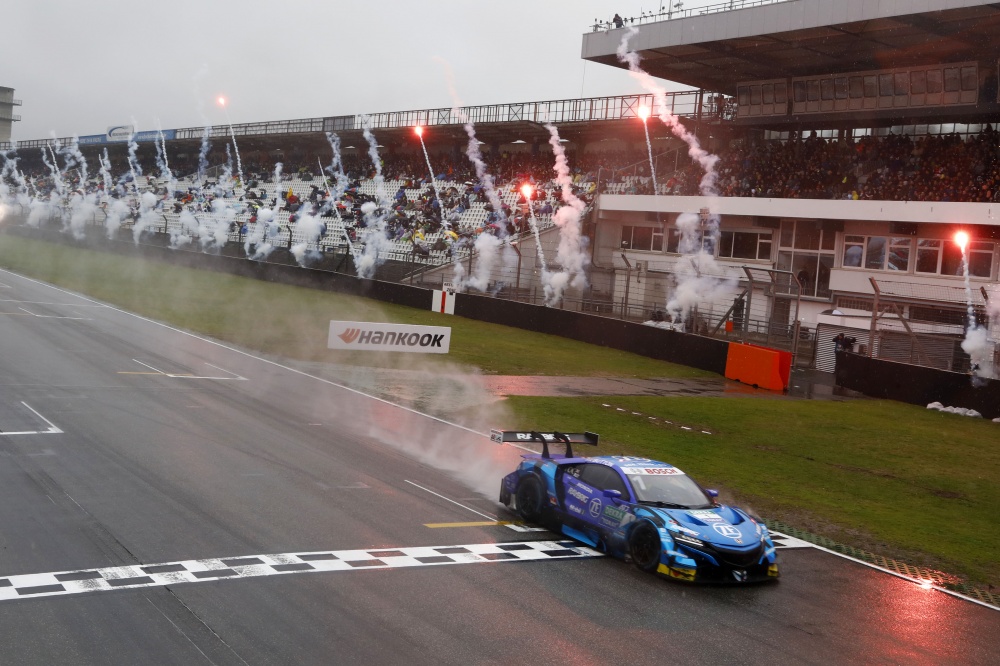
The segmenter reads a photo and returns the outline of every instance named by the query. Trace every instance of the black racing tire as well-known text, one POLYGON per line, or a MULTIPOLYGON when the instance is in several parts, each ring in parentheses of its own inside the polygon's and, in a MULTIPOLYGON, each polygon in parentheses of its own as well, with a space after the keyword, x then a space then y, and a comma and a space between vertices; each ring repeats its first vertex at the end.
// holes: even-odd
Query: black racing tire
POLYGON ((642 521, 633 528, 629 538, 629 550, 632 561, 638 569, 648 573, 655 573, 660 563, 661 540, 657 528, 647 521, 642 521))
POLYGON ((509 507, 511 503, 511 495, 508 489, 507 489, 505 481, 502 480, 500 488, 499 501, 503 506, 509 507))
POLYGON ((541 480, 533 474, 529 474, 520 479, 516 493, 516 504, 519 515, 528 522, 538 523, 542 521, 545 495, 541 480))

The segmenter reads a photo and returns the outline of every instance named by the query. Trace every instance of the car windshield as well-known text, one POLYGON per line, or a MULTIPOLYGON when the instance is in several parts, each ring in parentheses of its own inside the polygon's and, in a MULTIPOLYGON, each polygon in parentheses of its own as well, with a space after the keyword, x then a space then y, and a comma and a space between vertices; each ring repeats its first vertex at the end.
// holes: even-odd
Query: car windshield
POLYGON ((626 474, 632 486, 636 497, 639 502, 660 503, 681 508, 706 508, 712 506, 712 501, 696 483, 689 477, 681 473, 665 475, 641 474, 626 474))

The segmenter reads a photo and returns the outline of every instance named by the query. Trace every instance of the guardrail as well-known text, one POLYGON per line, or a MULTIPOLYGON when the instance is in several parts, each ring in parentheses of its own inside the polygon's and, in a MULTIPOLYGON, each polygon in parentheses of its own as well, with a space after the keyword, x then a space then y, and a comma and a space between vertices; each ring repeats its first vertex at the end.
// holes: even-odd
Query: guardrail
POLYGON ((604 31, 623 28, 628 26, 687 18, 695 16, 731 11, 765 5, 793 2, 798 0, 731 0, 729 1, 695 8, 683 9, 683 2, 664 3, 658 11, 641 12, 638 17, 622 17, 622 25, 616 25, 613 20, 603 21, 596 20, 590 27, 592 32, 604 31))
MULTIPOLYGON (((637 118, 638 109, 644 106, 658 111, 654 96, 649 94, 628 95, 500 104, 463 107, 460 112, 450 108, 442 108, 246 123, 231 125, 215 125, 207 127, 211 138, 291 135, 309 133, 361 131, 365 127, 372 130, 405 128, 417 126, 452 126, 470 122, 476 124, 528 122, 538 124, 549 122, 557 124, 628 120, 637 118)), ((707 104, 718 95, 699 90, 666 92, 666 104, 671 114, 685 118, 697 117, 703 112, 702 103, 707 104)), ((16 148, 43 148, 57 141, 63 145, 72 144, 72 136, 57 139, 49 138, 17 141, 16 148)), ((201 140, 206 127, 189 127, 173 130, 176 140, 201 140)), ((0 149, 10 150, 13 143, 0 143, 0 149)))

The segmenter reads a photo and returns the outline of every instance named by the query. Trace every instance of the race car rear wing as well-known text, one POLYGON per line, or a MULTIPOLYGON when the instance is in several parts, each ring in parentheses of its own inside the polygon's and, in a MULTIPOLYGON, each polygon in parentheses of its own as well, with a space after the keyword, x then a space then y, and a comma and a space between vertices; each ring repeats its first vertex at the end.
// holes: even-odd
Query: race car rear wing
POLYGON ((585 444, 593 446, 598 446, 599 435, 591 432, 573 433, 522 431, 491 430, 490 440, 497 443, 515 442, 517 443, 542 442, 542 458, 551 458, 548 447, 549 443, 558 444, 565 444, 566 448, 565 457, 573 458, 572 444, 585 444))

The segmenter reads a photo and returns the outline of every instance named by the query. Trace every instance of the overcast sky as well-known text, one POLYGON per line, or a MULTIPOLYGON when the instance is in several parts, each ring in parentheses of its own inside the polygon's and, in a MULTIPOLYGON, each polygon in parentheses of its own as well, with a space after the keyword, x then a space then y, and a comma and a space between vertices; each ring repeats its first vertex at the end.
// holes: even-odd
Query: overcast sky
MULTIPOLYGON (((176 0, 157 4, 142 0, 35 0, 7 3, 3 11, 4 57, 0 58, 0 86, 14 87, 22 121, 13 124, 14 140, 104 133, 109 126, 136 122, 138 130, 224 124, 227 117, 213 101, 221 94, 230 99, 228 113, 234 123, 452 106, 441 57, 452 65, 458 94, 465 105, 548 100, 643 92, 625 71, 581 60, 582 35, 597 17, 605 21, 617 12, 626 17, 660 8, 660 2, 581 0, 380 0, 356 1, 176 0)), ((720 0, 685 0, 684 9, 716 4, 720 0)))

